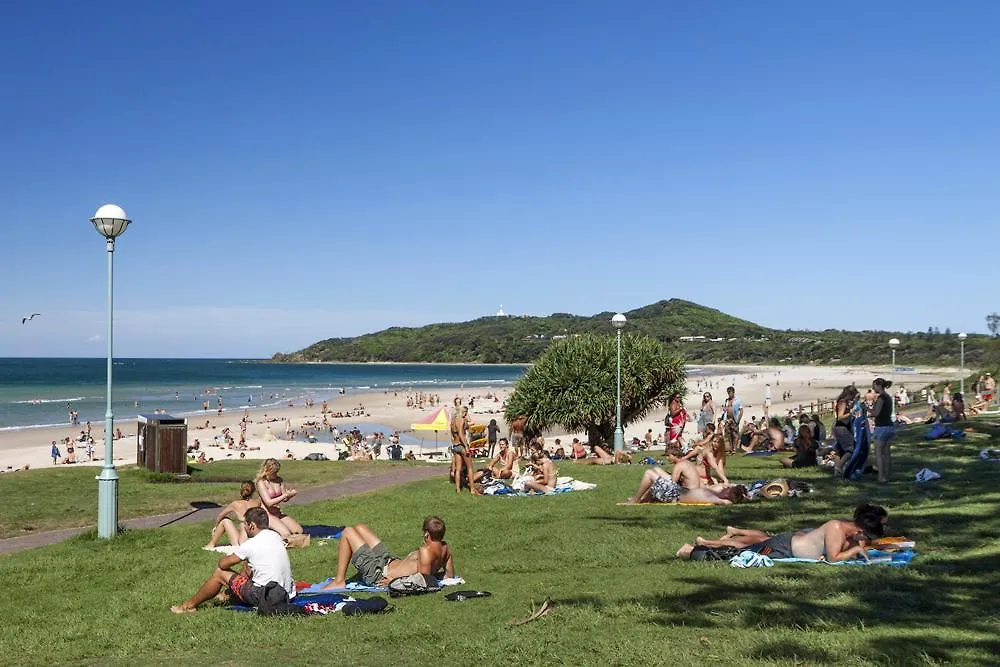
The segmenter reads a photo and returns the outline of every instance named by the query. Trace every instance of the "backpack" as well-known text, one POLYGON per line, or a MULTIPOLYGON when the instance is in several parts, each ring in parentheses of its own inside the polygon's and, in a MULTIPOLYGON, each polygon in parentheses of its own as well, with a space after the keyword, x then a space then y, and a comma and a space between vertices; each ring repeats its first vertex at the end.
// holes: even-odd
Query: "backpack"
POLYGON ((258 614, 262 616, 285 615, 304 615, 308 612, 302 607, 290 603, 287 591, 278 582, 270 582, 266 585, 257 609, 258 614))

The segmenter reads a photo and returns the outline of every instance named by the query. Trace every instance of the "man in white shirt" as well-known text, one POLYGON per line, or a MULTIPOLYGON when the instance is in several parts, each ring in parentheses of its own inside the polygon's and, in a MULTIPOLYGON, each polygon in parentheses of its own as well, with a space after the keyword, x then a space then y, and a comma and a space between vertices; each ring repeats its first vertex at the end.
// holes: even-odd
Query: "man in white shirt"
POLYGON ((249 538, 235 548, 233 554, 221 558, 216 570, 191 598, 180 605, 171 606, 171 611, 175 613, 195 612, 199 605, 217 596, 225 589, 234 600, 252 607, 258 607, 266 585, 271 582, 276 582, 284 588, 291 600, 295 594, 290 564, 283 540, 279 534, 268 528, 268 516, 264 508, 249 508, 244 517, 244 524, 249 538), (240 572, 231 569, 243 562, 247 562, 240 572))

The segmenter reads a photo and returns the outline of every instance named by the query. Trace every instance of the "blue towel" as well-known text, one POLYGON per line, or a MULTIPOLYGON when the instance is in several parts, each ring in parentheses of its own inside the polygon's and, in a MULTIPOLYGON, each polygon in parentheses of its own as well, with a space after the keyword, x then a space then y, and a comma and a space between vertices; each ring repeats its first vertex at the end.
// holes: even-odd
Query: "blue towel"
POLYGON ((303 532, 312 537, 318 539, 339 539, 343 531, 344 526, 318 525, 310 525, 308 526, 303 526, 303 532))
POLYGON ((388 587, 368 586, 359 581, 348 581, 346 586, 342 588, 326 590, 322 590, 322 587, 327 585, 333 581, 332 577, 323 581, 316 583, 309 587, 302 589, 297 592, 297 597, 308 597, 310 601, 316 601, 314 597, 338 593, 383 593, 388 592, 388 587))
POLYGON ((823 564, 838 566, 850 565, 855 566, 885 565, 897 567, 903 567, 909 564, 911 560, 917 556, 918 552, 911 550, 907 550, 892 552, 886 552, 872 549, 868 551, 870 561, 859 559, 844 561, 832 562, 821 560, 798 558, 773 558, 774 563, 800 563, 823 564))
MULTIPOLYGON (((325 593, 308 596, 303 596, 301 591, 290 601, 290 604, 302 607, 310 603, 317 603, 329 605, 333 605, 350 600, 350 596, 334 593, 325 593)), ((229 607, 232 611, 247 612, 254 611, 254 608, 243 604, 234 604, 229 607)))

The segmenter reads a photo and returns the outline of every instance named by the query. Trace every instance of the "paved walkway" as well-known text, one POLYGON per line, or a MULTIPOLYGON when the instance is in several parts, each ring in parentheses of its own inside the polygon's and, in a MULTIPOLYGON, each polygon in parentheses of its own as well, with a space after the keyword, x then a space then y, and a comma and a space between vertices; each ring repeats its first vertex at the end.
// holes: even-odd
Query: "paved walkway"
MULTIPOLYGON (((306 504, 374 491, 446 474, 445 466, 421 466, 417 467, 403 467, 375 475, 348 479, 334 483, 302 489, 289 504, 306 504)), ((159 528, 178 523, 188 523, 213 520, 220 506, 214 504, 209 507, 162 515, 140 517, 118 522, 126 529, 139 530, 159 528)), ((0 540, 0 554, 11 553, 57 543, 93 529, 91 526, 48 531, 0 540)))

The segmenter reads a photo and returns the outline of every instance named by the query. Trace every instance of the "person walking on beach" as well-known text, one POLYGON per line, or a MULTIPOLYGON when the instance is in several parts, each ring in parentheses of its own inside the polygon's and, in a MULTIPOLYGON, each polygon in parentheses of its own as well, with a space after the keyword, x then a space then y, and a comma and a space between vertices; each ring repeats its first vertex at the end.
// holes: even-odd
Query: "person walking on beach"
POLYGON ((874 429, 872 435, 876 457, 879 484, 889 484, 891 477, 891 459, 890 444, 895 437, 896 432, 892 417, 893 406, 891 398, 886 391, 893 383, 882 378, 876 378, 873 382, 872 388, 876 395, 875 402, 871 409, 870 414, 874 422, 874 429))
POLYGON ((739 427, 743 414, 743 403, 742 399, 736 397, 735 389, 732 385, 727 388, 727 398, 724 404, 724 431, 723 435, 726 448, 729 454, 734 454, 739 441, 739 427))
POLYGON ((57 441, 52 441, 51 444, 50 454, 53 461, 53 465, 58 464, 58 459, 60 458, 61 454, 56 442, 57 441))
POLYGON ((496 419, 491 419, 487 427, 488 457, 492 458, 497 445, 499 429, 496 419))
POLYGON ((769 418, 770 414, 770 410, 772 402, 772 397, 770 384, 768 382, 765 386, 765 390, 763 408, 764 416, 765 420, 769 418))

